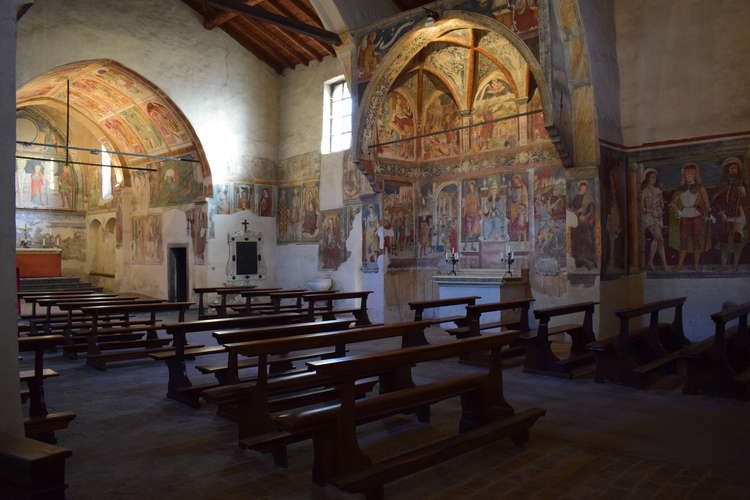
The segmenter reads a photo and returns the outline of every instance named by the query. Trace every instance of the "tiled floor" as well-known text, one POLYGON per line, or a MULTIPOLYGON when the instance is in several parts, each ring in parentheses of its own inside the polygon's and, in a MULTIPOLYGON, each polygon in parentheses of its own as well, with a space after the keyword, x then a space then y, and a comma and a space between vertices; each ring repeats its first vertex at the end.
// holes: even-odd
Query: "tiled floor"
MULTIPOLYGON (((532 428, 530 440, 522 449, 516 447, 506 439, 386 486, 386 499, 586 499, 750 498, 750 402, 681 394, 682 376, 667 376, 646 391, 593 382, 591 370, 582 370, 572 381, 524 374, 519 360, 509 360, 504 371, 506 398, 517 411, 532 407, 546 408, 547 414, 532 428)), ((46 356, 46 366, 61 373, 46 382, 49 411, 74 411, 78 416, 68 429, 57 432, 58 445, 74 451, 67 463, 68 499, 73 500, 130 499, 301 499, 362 498, 342 492, 331 486, 321 487, 310 481, 312 450, 310 442, 296 443, 289 448, 289 468, 275 467, 272 457, 242 450, 236 444, 236 425, 216 416, 212 405, 195 410, 165 398, 167 369, 156 361, 131 362, 101 372, 86 366, 84 360, 70 361, 55 352, 46 356)), ((436 404, 430 425, 418 424, 414 417, 398 416, 360 427, 359 440, 374 460, 456 432, 459 401, 436 404)), ((420 381, 476 370, 449 360, 418 367, 415 378, 420 381)), ((433 329, 427 334, 432 343, 447 340, 444 331, 433 329)), ((188 373, 195 384, 202 376, 190 364, 188 373)), ((213 343, 208 335, 202 341, 213 343)))

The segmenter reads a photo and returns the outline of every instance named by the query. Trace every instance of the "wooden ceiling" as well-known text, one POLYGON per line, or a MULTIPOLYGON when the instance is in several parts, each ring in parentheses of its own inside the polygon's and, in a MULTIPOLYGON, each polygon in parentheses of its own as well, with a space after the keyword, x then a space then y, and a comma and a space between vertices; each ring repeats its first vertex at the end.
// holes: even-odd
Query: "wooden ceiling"
MULTIPOLYGON (((203 25, 206 30, 220 28, 260 60, 281 74, 285 69, 293 69, 299 64, 307 65, 314 60, 320 61, 327 56, 336 56, 334 45, 339 43, 338 35, 325 30, 310 0, 181 0, 204 18, 203 25)), ((402 11, 410 10, 434 2, 422 0, 391 0, 402 11)))

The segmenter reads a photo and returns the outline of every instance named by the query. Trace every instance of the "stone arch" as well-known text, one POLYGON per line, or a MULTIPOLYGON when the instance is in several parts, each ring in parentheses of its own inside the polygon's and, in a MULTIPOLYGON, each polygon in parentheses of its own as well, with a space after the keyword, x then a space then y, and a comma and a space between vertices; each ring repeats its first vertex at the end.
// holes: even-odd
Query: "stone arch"
MULTIPOLYGON (((77 124, 85 128, 109 150, 117 151, 114 162, 117 166, 134 168, 152 165, 159 162, 159 157, 195 159, 193 175, 196 181, 202 184, 202 196, 212 196, 211 172, 201 144, 191 124, 179 108, 162 90, 139 74, 114 61, 100 59, 72 62, 52 69, 26 83, 17 90, 17 109, 38 110, 42 113, 59 117, 61 112, 76 120, 77 124)), ((76 152, 83 162, 99 163, 99 157, 94 154, 90 143, 76 152)), ((66 157, 64 153, 63 143, 56 148, 58 156, 66 157)), ((74 139, 75 131, 71 129, 69 135, 74 139)), ((129 176, 125 175, 126 183, 130 184, 129 176)))
POLYGON ((432 41, 450 31, 461 28, 474 28, 487 30, 502 35, 520 53, 526 62, 538 86, 543 112, 545 127, 551 127, 553 123, 550 94, 541 65, 526 44, 505 25, 489 17, 466 12, 452 11, 445 13, 442 19, 429 28, 423 27, 415 28, 396 43, 378 67, 359 101, 367 104, 358 109, 355 120, 356 134, 354 143, 356 150, 354 154, 356 163, 364 166, 365 174, 373 185, 374 189, 378 190, 374 184, 372 168, 366 168, 371 156, 368 147, 372 142, 372 136, 381 104, 392 85, 415 55, 432 41))

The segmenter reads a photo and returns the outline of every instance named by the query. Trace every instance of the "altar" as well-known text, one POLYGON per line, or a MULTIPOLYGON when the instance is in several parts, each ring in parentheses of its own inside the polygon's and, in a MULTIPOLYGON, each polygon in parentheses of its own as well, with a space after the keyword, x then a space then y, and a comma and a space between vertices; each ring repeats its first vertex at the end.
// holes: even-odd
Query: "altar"
POLYGON ((19 269, 19 277, 23 278, 38 277, 57 277, 61 276, 61 263, 62 249, 54 248, 16 248, 16 265, 19 269))
MULTIPOLYGON (((528 275, 528 269, 520 269, 520 276, 517 269, 514 276, 504 276, 505 269, 467 268, 468 269, 456 269, 457 275, 437 275, 432 277, 431 281, 438 286, 440 299, 444 299, 471 296, 480 296, 476 304, 516 300, 531 297, 528 275)), ((465 306, 444 307, 440 313, 448 316, 465 314, 465 306)), ((494 318, 491 314, 486 317, 488 321, 499 321, 499 313, 495 313, 494 318)))

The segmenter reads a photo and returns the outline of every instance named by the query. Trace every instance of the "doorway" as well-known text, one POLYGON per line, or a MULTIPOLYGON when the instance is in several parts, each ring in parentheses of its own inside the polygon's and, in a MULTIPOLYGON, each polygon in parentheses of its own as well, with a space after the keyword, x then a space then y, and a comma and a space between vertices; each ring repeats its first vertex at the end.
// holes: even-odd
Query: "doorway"
POLYGON ((188 300, 188 281, 187 258, 187 247, 169 247, 168 274, 169 302, 183 302, 188 300))

